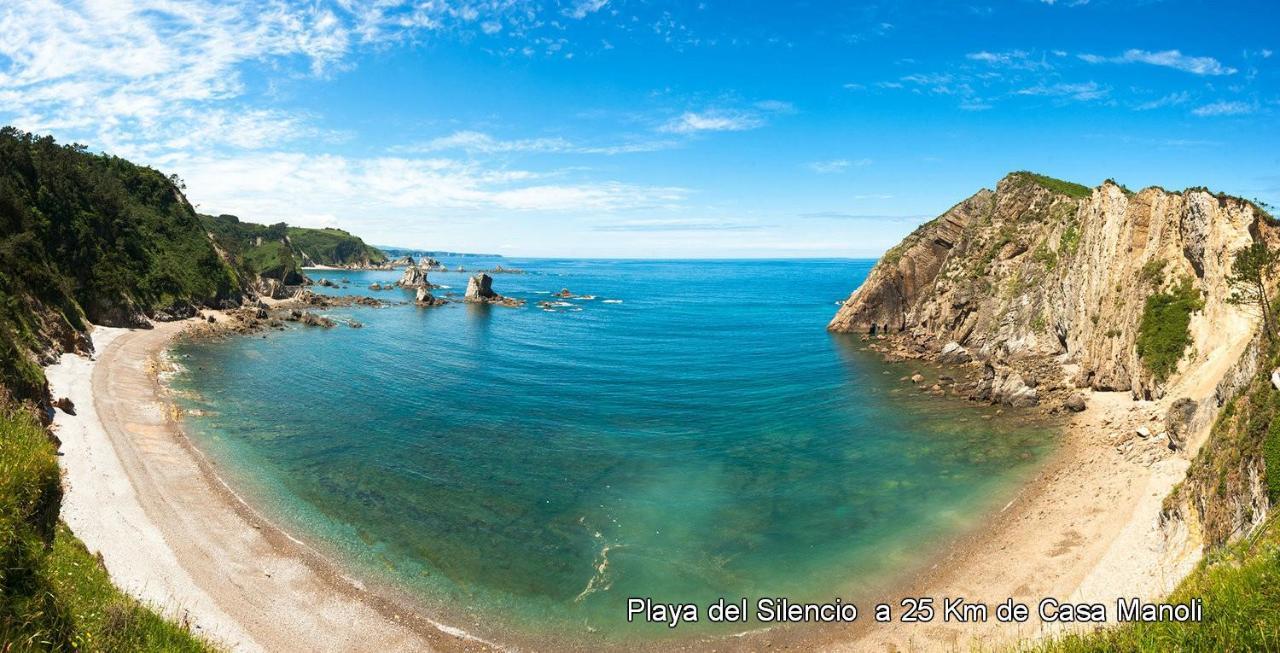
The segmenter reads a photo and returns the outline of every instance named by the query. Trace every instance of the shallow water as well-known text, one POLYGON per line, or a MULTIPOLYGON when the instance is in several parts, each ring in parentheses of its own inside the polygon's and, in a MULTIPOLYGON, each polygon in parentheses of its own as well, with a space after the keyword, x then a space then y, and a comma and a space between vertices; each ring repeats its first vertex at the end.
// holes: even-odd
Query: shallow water
MULTIPOLYGON (((664 602, 787 596, 798 601, 851 597, 922 562, 986 510, 1003 503, 1049 447, 1050 430, 1007 420, 982 419, 984 410, 918 394, 898 379, 910 369, 882 363, 855 338, 824 331, 839 302, 865 277, 872 261, 584 261, 503 259, 529 274, 494 276, 497 292, 530 300, 524 309, 480 306, 345 308, 328 312, 334 319, 357 319, 365 328, 291 329, 256 337, 176 345, 175 356, 185 369, 173 379, 186 407, 204 412, 188 418, 192 437, 285 526, 327 543, 365 575, 391 581, 437 604, 448 604, 463 628, 489 634, 509 629, 568 638, 668 637, 666 627, 625 624, 626 597, 645 595, 664 602), (550 312, 535 305, 563 287, 596 299, 570 299, 550 312)), ((351 283, 341 291, 411 301, 409 291, 369 292, 368 284, 394 282, 399 273, 324 271, 312 275, 351 283)), ((432 272, 434 281, 461 293, 467 274, 432 272)), ((495 261, 446 260, 472 269, 495 261)))

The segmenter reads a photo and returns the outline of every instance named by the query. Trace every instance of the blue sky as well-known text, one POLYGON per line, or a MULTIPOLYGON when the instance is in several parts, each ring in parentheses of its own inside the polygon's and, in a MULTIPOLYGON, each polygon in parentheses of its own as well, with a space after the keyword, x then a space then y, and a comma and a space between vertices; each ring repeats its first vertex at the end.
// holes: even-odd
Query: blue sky
POLYGON ((15 0, 0 8, 0 121, 177 172, 202 211, 234 213, 250 220, 348 228, 373 243, 534 256, 675 257, 876 256, 915 226, 1012 170, 1029 169, 1091 185, 1111 177, 1133 188, 1156 184, 1171 188, 1201 185, 1280 205, 1280 50, 1277 3, 1072 0, 989 2, 660 2, 656 0, 214 2, 210 0, 85 1, 15 0))

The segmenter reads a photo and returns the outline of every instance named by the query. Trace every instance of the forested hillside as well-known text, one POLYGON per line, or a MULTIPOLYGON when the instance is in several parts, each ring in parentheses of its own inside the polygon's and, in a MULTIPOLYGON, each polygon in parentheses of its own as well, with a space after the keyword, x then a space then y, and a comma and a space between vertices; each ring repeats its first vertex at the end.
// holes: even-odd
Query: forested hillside
POLYGON ((237 216, 224 214, 219 216, 201 215, 200 219, 217 244, 227 255, 244 277, 251 278, 258 277, 277 280, 286 285, 297 285, 305 281, 300 269, 305 266, 318 265, 341 267, 363 267, 383 264, 388 260, 383 252, 366 244, 359 238, 343 230, 331 228, 319 229, 292 227, 282 223, 264 225, 241 221, 237 216))
POLYGON ((140 326, 146 318, 188 315, 194 306, 238 301, 242 290, 238 274, 218 256, 193 209, 172 179, 149 167, 138 166, 114 156, 89 154, 84 147, 59 145, 50 137, 38 137, 8 127, 0 130, 0 371, 9 394, 18 399, 42 399, 45 385, 38 365, 57 353, 83 348, 87 322, 113 326, 140 326))

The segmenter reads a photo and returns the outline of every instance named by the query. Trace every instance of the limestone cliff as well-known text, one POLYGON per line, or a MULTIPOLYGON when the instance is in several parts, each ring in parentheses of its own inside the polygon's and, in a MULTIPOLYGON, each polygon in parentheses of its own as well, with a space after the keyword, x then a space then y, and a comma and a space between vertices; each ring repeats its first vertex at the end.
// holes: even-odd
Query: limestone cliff
MULTIPOLYGON (((1280 347, 1264 335, 1256 309, 1231 301, 1231 268, 1236 252, 1253 243, 1280 244, 1280 226, 1253 203, 1200 189, 1173 192, 1151 187, 1136 193, 1109 181, 1093 189, 1027 173, 1010 173, 993 190, 984 189, 918 229, 882 258, 829 324, 831 331, 858 333, 890 352, 982 366, 968 396, 1013 405, 1034 405, 1050 390, 1059 389, 1057 407, 1085 410, 1083 391, 1128 391, 1135 401, 1129 417, 1156 423, 1163 441, 1190 465, 1186 479, 1167 497, 1162 527, 1213 547, 1243 536, 1256 528, 1280 494, 1280 478, 1268 479, 1268 468, 1280 468, 1280 401, 1270 371, 1280 364, 1280 347)), ((1113 433, 1099 433, 1130 453, 1133 424, 1119 419, 1113 433)))
POLYGON ((833 331, 903 335, 928 352, 936 352, 951 341, 959 343, 975 358, 1000 364, 1030 358, 1051 358, 1073 372, 1078 386, 1102 390, 1132 390, 1136 396, 1157 396, 1220 349, 1226 336, 1249 336, 1258 326, 1247 308, 1228 303, 1228 280, 1233 252, 1259 238, 1274 239, 1274 227, 1252 203, 1195 189, 1176 193, 1153 187, 1134 193, 1110 181, 1093 190, 1027 173, 1012 173, 1000 181, 994 191, 984 189, 915 231, 882 258, 859 289, 844 303, 828 327, 833 331), (1154 366, 1139 353, 1139 331, 1148 296, 1182 290, 1196 301, 1189 324, 1190 344, 1172 370, 1154 366))

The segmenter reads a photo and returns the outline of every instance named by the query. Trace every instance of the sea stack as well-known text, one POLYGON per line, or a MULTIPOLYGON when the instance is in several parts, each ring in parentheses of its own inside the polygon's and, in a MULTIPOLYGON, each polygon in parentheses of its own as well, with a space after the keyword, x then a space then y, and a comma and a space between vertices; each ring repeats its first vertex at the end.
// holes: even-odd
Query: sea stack
POLYGON ((465 295, 465 300, 469 302, 477 302, 489 300, 499 296, 492 289, 492 277, 484 273, 480 273, 472 276, 469 280, 465 295))
POLYGON ((432 286, 428 279, 426 268, 420 265, 411 265, 405 268, 401 278, 396 284, 404 288, 431 288, 432 286))
POLYGON ((512 307, 522 306, 525 301, 517 299, 505 297, 496 293, 492 288, 492 277, 485 273, 479 273, 470 277, 463 301, 471 303, 486 303, 497 304, 512 307))
POLYGON ((441 298, 437 298, 430 292, 428 287, 419 287, 416 294, 415 300, 415 304, 422 307, 440 306, 449 302, 441 298))

